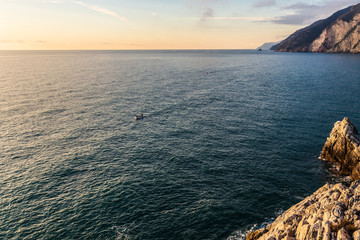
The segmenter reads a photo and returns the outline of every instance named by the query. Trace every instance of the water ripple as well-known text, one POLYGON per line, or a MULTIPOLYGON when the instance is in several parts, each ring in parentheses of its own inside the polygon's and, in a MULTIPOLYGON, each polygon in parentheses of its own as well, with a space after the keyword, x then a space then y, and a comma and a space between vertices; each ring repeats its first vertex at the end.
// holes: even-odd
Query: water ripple
POLYGON ((227 239, 243 239, 245 232, 257 223, 270 219, 323 184, 327 176, 317 156, 334 122, 346 115, 356 124, 360 124, 359 78, 358 56, 307 54, 295 54, 243 51, 159 51, 140 52, 115 51, 69 52, 26 52, 0 53, 0 88, 2 92, 0 96, 0 239, 227 239), (142 121, 134 121, 133 115, 142 113, 146 116, 142 121))

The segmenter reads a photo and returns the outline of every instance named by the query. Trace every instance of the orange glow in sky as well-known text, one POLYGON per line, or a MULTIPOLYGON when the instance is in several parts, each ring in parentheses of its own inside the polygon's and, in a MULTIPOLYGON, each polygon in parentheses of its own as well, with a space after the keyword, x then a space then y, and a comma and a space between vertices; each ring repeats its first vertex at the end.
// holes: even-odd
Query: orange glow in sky
POLYGON ((24 50, 37 49, 41 50, 86 49, 250 49, 255 48, 266 42, 273 42, 281 40, 296 30, 318 19, 326 17, 338 9, 357 3, 351 0, 306 1, 301 5, 291 0, 284 1, 278 0, 243 1, 227 0, 140 0, 134 1, 124 0, 10 0, 0 0, 0 50, 24 50), (315 6, 310 15, 303 10, 311 5, 315 6))

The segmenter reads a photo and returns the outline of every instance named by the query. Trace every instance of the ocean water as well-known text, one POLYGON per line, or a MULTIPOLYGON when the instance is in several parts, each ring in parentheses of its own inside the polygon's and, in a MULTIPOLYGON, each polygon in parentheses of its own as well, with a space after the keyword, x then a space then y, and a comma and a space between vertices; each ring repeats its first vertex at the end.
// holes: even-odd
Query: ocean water
POLYGON ((360 126, 360 56, 339 54, 276 53, 268 51, 220 51, 0 51, 0 239, 150 239, 241 239, 245 231, 257 224, 270 220, 317 189, 327 181, 335 181, 318 157, 322 147, 334 123, 347 115, 355 125, 360 126), (144 113, 145 119, 135 121, 133 115, 144 113))

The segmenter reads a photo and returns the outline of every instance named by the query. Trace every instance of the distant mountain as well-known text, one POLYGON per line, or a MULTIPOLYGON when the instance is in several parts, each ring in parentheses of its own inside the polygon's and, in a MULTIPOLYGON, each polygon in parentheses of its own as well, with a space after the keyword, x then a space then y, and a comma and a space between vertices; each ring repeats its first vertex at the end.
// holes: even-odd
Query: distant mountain
POLYGON ((325 52, 348 53, 360 53, 360 2, 359 4, 343 9, 335 13, 326 19, 320 20, 315 22, 309 26, 299 30, 290 35, 289 37, 273 47, 273 50, 283 52, 325 52))
POLYGON ((277 42, 269 42, 265 43, 259 47, 258 46, 257 50, 259 49, 266 50, 270 50, 271 48, 272 47, 277 44, 280 43, 279 41, 277 42))

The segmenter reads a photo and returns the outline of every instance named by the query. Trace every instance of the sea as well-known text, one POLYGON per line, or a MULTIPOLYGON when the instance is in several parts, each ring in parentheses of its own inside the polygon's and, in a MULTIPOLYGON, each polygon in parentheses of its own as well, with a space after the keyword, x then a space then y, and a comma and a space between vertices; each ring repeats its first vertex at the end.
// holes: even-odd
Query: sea
POLYGON ((360 55, 304 53, 281 53, 270 51, 240 50, 159 50, 155 51, 0 51, 0 239, 44 239, 185 240, 242 240, 248 230, 271 221, 291 206, 311 194, 327 182, 334 182, 338 179, 318 157, 334 123, 347 117, 360 128, 360 55), (134 115, 145 114, 143 119, 135 120, 134 115))

